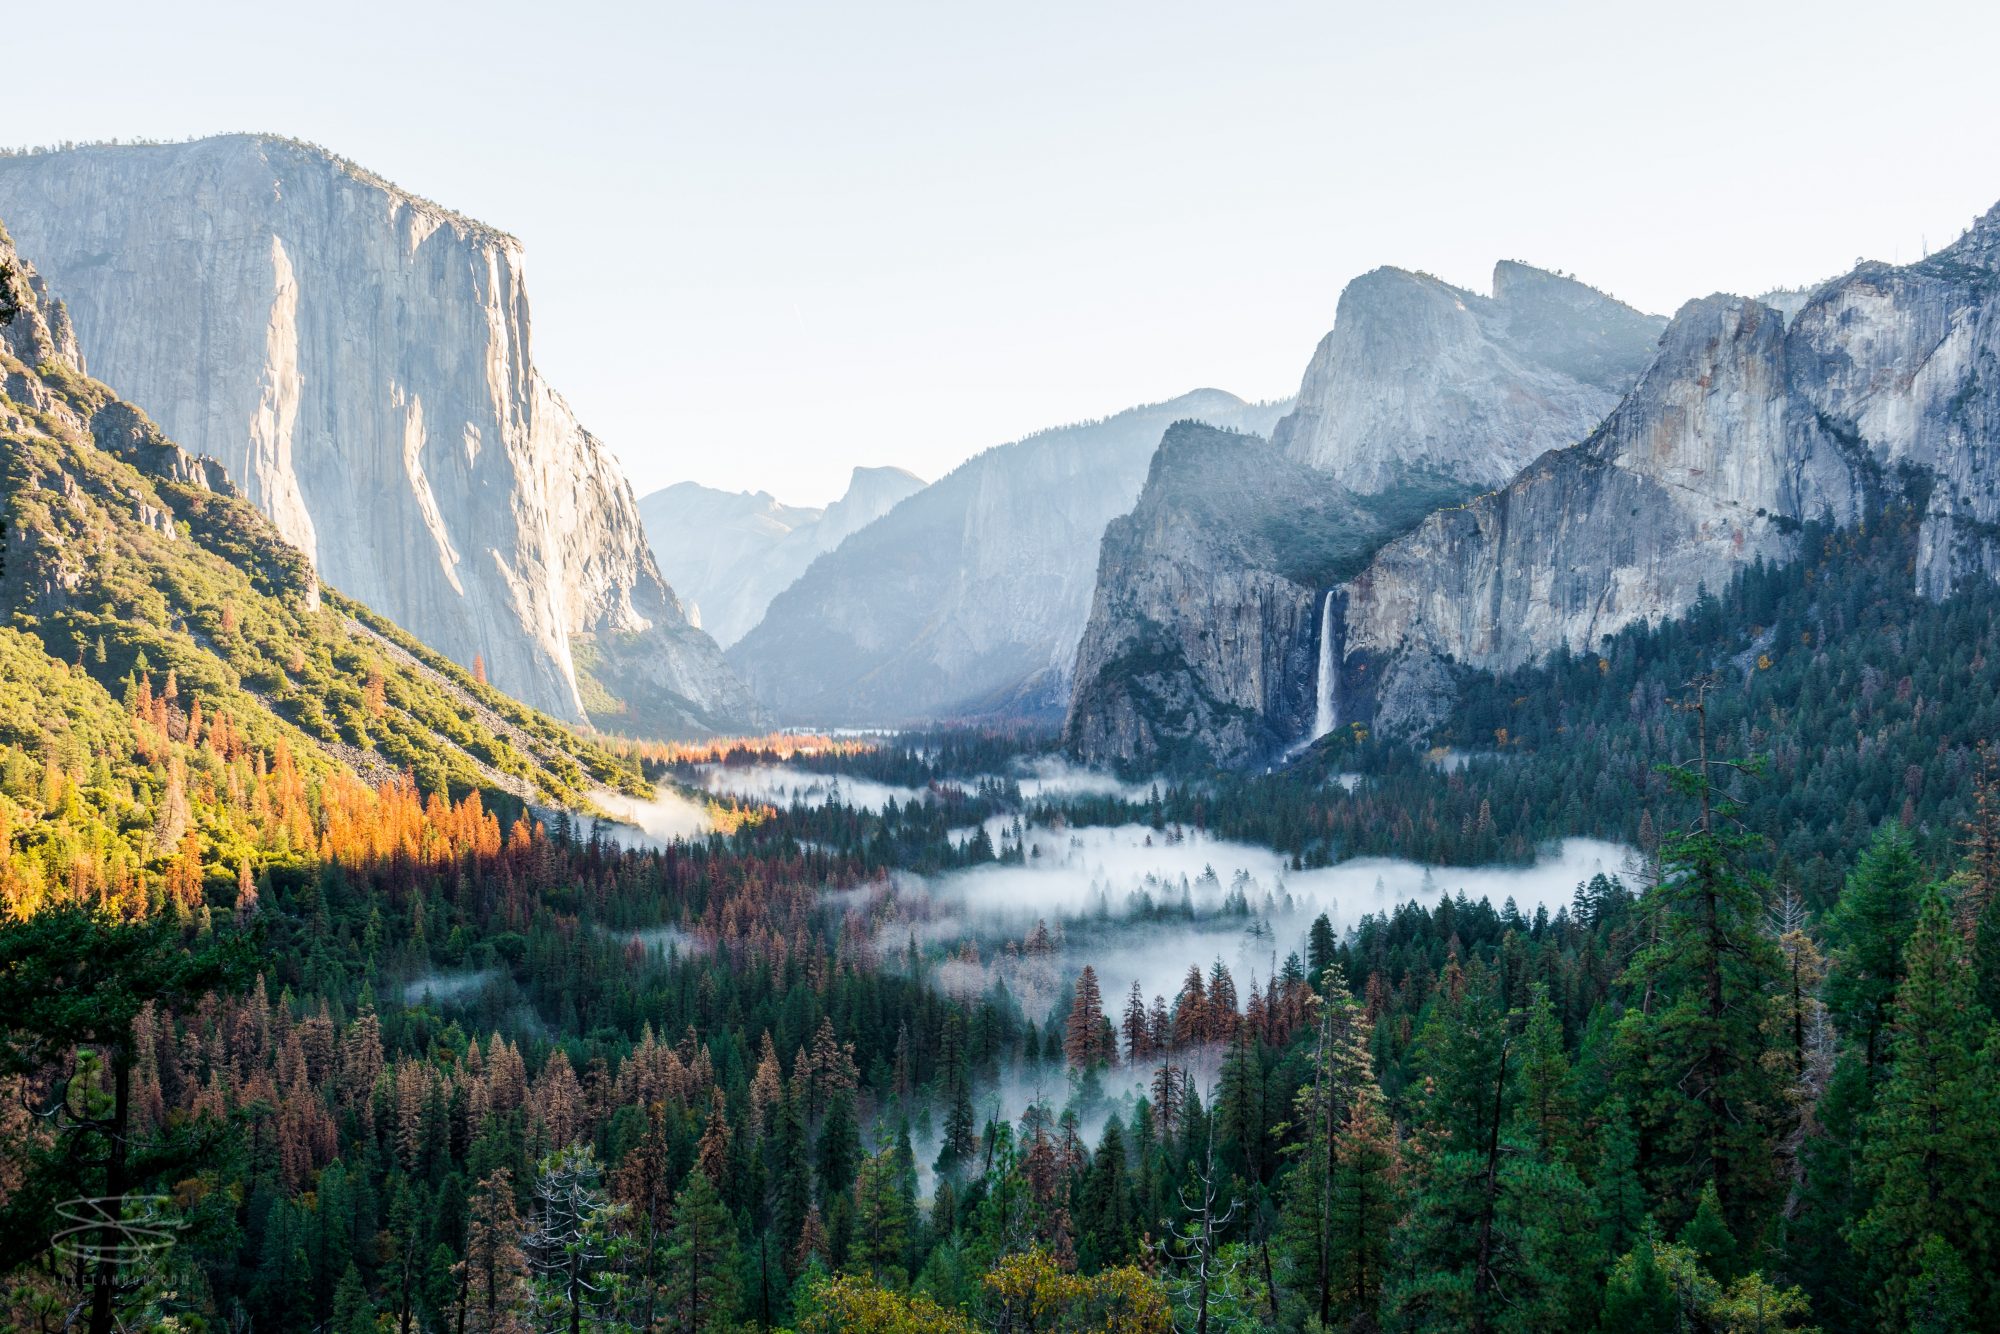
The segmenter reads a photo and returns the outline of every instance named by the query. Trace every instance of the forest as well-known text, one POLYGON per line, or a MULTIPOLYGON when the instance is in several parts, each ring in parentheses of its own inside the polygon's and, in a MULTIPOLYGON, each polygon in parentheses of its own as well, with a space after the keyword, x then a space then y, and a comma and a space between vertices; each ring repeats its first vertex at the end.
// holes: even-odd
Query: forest
MULTIPOLYGON (((2000 1004, 2000 783, 1979 739, 1994 734, 1992 593, 1918 606, 1893 595, 1914 520, 1894 513, 1862 530, 1810 533, 1799 565, 1752 568, 1681 621, 1500 678, 1462 677, 1452 715, 1415 749, 1348 729, 1287 774, 1164 776, 1144 798, 1025 802, 1004 774, 1039 738, 969 731, 781 753, 782 741, 591 752, 608 773, 779 758, 924 789, 925 799, 881 808, 733 805, 709 837, 625 848, 504 792, 302 762, 282 732, 239 724, 233 702, 133 657, 63 665, 2 634, 26 690, 64 700, 73 725, 0 737, 0 1320, 17 1329, 521 1330, 1940 1331, 2000 1329, 1995 1006, 2000 1004), (1011 813, 1026 821, 1200 829, 1271 845, 1300 867, 1383 850, 1445 864, 1520 861, 1554 834, 1603 834, 1642 851, 1644 874, 1590 879, 1553 913, 1443 896, 1277 942, 1284 965, 1260 982, 1197 962, 1172 995, 1106 995, 1087 963, 1043 1016, 1000 987, 969 995, 922 961, 883 955, 838 892, 1013 854, 954 832, 1011 813), (988 1091, 1007 1081, 1041 1090, 1016 1116, 987 1117, 988 1091)), ((386 717, 401 685, 362 679, 359 717, 386 717)))

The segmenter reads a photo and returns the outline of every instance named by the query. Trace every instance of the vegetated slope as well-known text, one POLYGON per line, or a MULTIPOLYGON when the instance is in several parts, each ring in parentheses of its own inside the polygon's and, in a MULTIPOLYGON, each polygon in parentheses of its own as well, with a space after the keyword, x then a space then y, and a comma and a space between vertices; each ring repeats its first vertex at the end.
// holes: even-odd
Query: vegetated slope
MULTIPOLYGON (((640 788, 633 766, 473 677, 370 610, 322 587, 308 562, 232 485, 218 464, 181 451, 137 410, 79 371, 65 314, 4 239, 0 241, 0 618, 0 688, 11 696, 0 725, 12 834, 30 845, 56 835, 36 822, 82 816, 63 794, 83 789, 106 820, 154 809, 164 788, 200 781, 225 786, 272 770, 327 775, 346 770, 374 783, 408 771, 425 791, 461 795, 474 791, 582 805, 597 784, 640 788)), ((138 865, 164 854, 151 827, 104 826, 85 838, 71 821, 69 837, 112 840, 138 865)))

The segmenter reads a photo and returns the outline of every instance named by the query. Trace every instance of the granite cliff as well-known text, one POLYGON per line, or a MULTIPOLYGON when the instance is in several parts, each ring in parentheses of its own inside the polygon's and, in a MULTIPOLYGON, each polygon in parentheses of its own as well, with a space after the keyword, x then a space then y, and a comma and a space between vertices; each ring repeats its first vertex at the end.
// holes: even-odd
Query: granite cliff
MULTIPOLYGON (((1543 456, 1505 489, 1431 518, 1383 551, 1345 590, 1344 675, 1350 681, 1427 657, 1475 668, 1508 668, 1562 647, 1581 652, 1635 621, 1658 622, 1687 610, 1702 587, 1719 588, 1747 561, 1788 559, 1805 520, 1856 523, 1888 489, 1926 497, 1911 593, 1943 598, 1964 579, 2000 576, 2000 289, 2000 207, 1950 248, 1908 267, 1868 263, 1804 296, 1783 294, 1794 315, 1760 301, 1718 295, 1689 303, 1674 317, 1652 366, 1604 426, 1583 444, 1543 456)), ((1420 728, 1442 705, 1410 700, 1397 722, 1420 728)))
POLYGON ((1257 437, 1184 421, 1170 426, 1156 451, 1138 504, 1106 527, 1094 603, 1077 653, 1075 694, 1065 724, 1071 750, 1089 763, 1144 757, 1167 765, 1236 764, 1280 750, 1315 712, 1314 667, 1326 588, 1352 572, 1381 539, 1385 518, 1374 497, 1357 497, 1257 437))
POLYGON ((1355 279, 1342 294, 1335 324, 1311 358, 1293 411, 1276 425, 1271 442, 1171 439, 1163 443, 1135 512, 1106 531, 1090 622, 1082 638, 1064 736, 1070 751, 1094 762, 1240 765, 1272 757, 1313 735, 1336 702, 1323 692, 1321 640, 1330 621, 1338 642, 1340 599, 1327 594, 1356 573, 1372 551, 1437 509, 1504 482, 1553 442, 1572 443, 1593 429, 1645 366, 1662 323, 1569 278, 1504 261, 1496 267, 1491 298, 1422 275, 1384 268, 1355 279))
POLYGON ((1361 493, 1380 493, 1414 476, 1443 477, 1478 486, 1501 485, 1546 449, 1575 443, 1596 426, 1645 367, 1664 321, 1633 309, 1573 279, 1507 260, 1495 266, 1490 298, 1452 286, 1428 275, 1383 267, 1352 281, 1340 295, 1335 322, 1308 364, 1294 411, 1275 427, 1273 443, 1345 487, 1361 493))
MULTIPOLYGON (((345 769, 372 783, 411 773, 428 792, 470 792, 579 807, 604 786, 646 791, 636 767, 485 684, 353 600, 322 589, 312 564, 243 495, 217 461, 181 449, 140 410, 88 375, 65 310, 0 229, 0 739, 11 751, 88 756, 95 790, 122 797, 118 825, 103 835, 127 875, 212 837, 218 849, 238 833, 188 828, 184 818, 132 822, 133 796, 180 784, 183 760, 206 784, 244 790, 270 773, 280 784, 345 769)), ((8 884, 16 903, 36 901, 46 883, 17 845, 8 884)))
POLYGON ((510 236, 434 205, 319 149, 272 137, 235 135, 169 146, 102 146, 0 158, 0 205, 23 251, 65 298, 90 367, 192 450, 213 456, 329 583, 373 606, 462 665, 480 661, 496 686, 560 717, 632 732, 693 732, 754 721, 758 709, 711 640, 690 625, 652 558, 629 487, 611 457, 535 369, 521 246, 510 236))

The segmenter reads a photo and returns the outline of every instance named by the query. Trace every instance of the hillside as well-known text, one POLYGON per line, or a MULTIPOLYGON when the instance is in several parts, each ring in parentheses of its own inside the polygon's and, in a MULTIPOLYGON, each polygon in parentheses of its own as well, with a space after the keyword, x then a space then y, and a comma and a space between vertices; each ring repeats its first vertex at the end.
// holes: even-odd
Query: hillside
POLYGON ((308 561, 238 492, 217 463, 185 453, 136 409, 81 372, 66 314, 0 232, 0 614, 0 680, 11 697, 0 718, 9 893, 16 900, 46 880, 84 873, 142 887, 191 829, 219 846, 252 836, 228 811, 234 800, 265 810, 303 799, 306 781, 386 783, 407 772, 426 793, 584 804, 598 784, 643 790, 629 765, 471 676, 367 608, 323 587, 308 561))

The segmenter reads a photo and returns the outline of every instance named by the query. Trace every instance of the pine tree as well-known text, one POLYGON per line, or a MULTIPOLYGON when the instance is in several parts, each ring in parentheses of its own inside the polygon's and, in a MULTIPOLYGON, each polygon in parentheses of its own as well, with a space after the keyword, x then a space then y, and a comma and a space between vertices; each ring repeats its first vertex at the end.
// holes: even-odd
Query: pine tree
POLYGON ((842 1089, 830 1098, 819 1136, 815 1166, 823 1210, 827 1207, 828 1201, 847 1192, 853 1184, 861 1153, 858 1131, 855 1123, 852 1094, 842 1089))
POLYGON ((376 1326, 376 1313, 358 1269, 351 1262, 347 1267, 334 1295, 332 1329, 337 1334, 373 1334, 376 1326))
POLYGON ((1828 932, 1834 947, 1834 967, 1825 984, 1824 999, 1841 1031, 1860 1044, 1866 1063, 1872 1068, 1880 1058, 1881 1040, 1903 973, 1903 948, 1915 925, 1918 902, 1925 877, 1908 834, 1899 825, 1885 824, 1861 855, 1828 919, 1828 932))
POLYGON ((866 1270, 874 1281, 893 1288, 905 1287, 910 1277, 907 1266, 913 1211, 905 1189, 904 1172, 893 1147, 870 1156, 863 1161, 855 1185, 855 1235, 850 1253, 853 1263, 866 1270))
POLYGON ((1692 1251, 1706 1271, 1725 1283, 1734 1279, 1739 1272, 1737 1243, 1722 1216, 1713 1183, 1704 1186, 1695 1214, 1683 1228, 1677 1242, 1692 1251))
POLYGON ((1484 1153, 1506 1120, 1514 1088, 1507 1076, 1508 1021, 1495 995, 1490 974, 1479 961, 1463 970, 1454 956, 1449 962, 1418 1039, 1415 1063, 1424 1082, 1421 1098, 1424 1121, 1456 1151, 1484 1153))
POLYGON ((1090 1270, 1126 1263, 1132 1258, 1135 1243, 1125 1134, 1119 1118, 1115 1114, 1107 1121, 1079 1194, 1077 1222, 1080 1239, 1080 1258, 1083 1268, 1090 1270))
POLYGON ((1126 1048, 1126 1062, 1136 1067, 1143 1066, 1152 1056, 1151 1031, 1149 1013, 1140 982, 1136 978, 1131 985, 1124 1013, 1122 1029, 1126 1048))
POLYGON ((650 1328, 658 1307, 665 1242, 670 1219, 671 1185, 664 1109, 656 1103, 646 1111, 646 1128, 637 1144, 627 1152, 612 1179, 612 1197, 626 1209, 625 1217, 634 1253, 630 1265, 635 1288, 631 1298, 641 1328, 650 1328))
POLYGON ((1290 1290, 1314 1319, 1331 1328, 1336 1309, 1373 1306, 1373 1293, 1382 1280, 1378 1254, 1347 1255, 1357 1245, 1383 1245, 1387 1229, 1357 1238, 1349 1229, 1357 1217, 1375 1222, 1392 1206, 1387 1181, 1395 1165, 1377 1163, 1373 1143, 1380 1102, 1369 1053, 1371 1029, 1365 1012, 1352 996, 1338 967, 1323 970, 1310 1081, 1296 1093, 1293 1123, 1300 1132, 1290 1152, 1298 1159, 1282 1182, 1278 1243, 1290 1290), (1342 1161, 1343 1136, 1355 1132, 1356 1159, 1342 1161))
POLYGON ((1308 935, 1306 960, 1309 978, 1316 983, 1322 979, 1327 969, 1333 965, 1337 954, 1337 939, 1328 916, 1322 912, 1312 922, 1308 935))
POLYGON ((1417 1331, 1531 1331, 1586 1328, 1599 1302, 1602 1256, 1598 1249, 1590 1193, 1565 1162, 1539 1163, 1524 1155, 1493 1156, 1449 1150, 1421 1160, 1412 1173, 1410 1204, 1393 1238, 1395 1276, 1384 1295, 1392 1327, 1417 1331))
POLYGON ((1646 1224, 1646 1200, 1638 1169, 1638 1144, 1623 1100, 1613 1099, 1605 1106, 1597 1143, 1597 1164, 1592 1185, 1601 1246, 1605 1255, 1620 1255, 1644 1239, 1646 1224))
MULTIPOLYGON (((1960 1256, 1988 1257, 2000 1235, 2000 1106, 1991 1074, 2000 1046, 1992 1021, 1972 997, 1972 976, 1943 894, 1933 887, 1923 895, 1917 927, 1904 955, 1906 975, 1896 997, 1887 1043, 1891 1070, 1864 1125, 1863 1176, 1874 1192, 1871 1207, 1850 1231, 1855 1251, 1872 1266, 1879 1312, 1890 1327, 1904 1327, 1911 1318, 1923 1247, 1936 1236, 1960 1256)), ((1992 1310, 1995 1294, 1988 1265, 1977 1265, 1975 1299, 1981 1310, 1992 1310)))
POLYGON ((1394 1130, 1372 1081, 1358 1088, 1350 1103, 1347 1120, 1336 1139, 1329 1225, 1329 1275, 1339 1310, 1363 1319, 1377 1308, 1388 1268, 1389 1244, 1399 1212, 1398 1186, 1400 1162, 1394 1130))
POLYGON ((1102 1032, 1106 1021, 1099 984, 1093 967, 1085 965, 1076 981, 1074 997, 1064 1030, 1063 1046, 1064 1054, 1070 1065, 1080 1071, 1107 1064, 1114 1054, 1105 1052, 1102 1032))
POLYGON ((812 1159, 809 1139, 797 1091, 789 1092, 780 1106, 775 1134, 777 1170, 777 1199, 774 1213, 780 1241, 789 1256, 796 1251, 814 1206, 812 1159))
POLYGON ((734 1319, 738 1295, 738 1269, 735 1229, 712 1183, 698 1166, 691 1168, 675 1198, 667 1256, 665 1300, 669 1316, 667 1327, 679 1334, 702 1334, 729 1327, 734 1319))
POLYGON ((1732 828, 1733 809, 1717 792, 1711 771, 1738 766, 1709 756, 1705 682, 1690 707, 1697 715, 1699 751, 1692 766, 1665 770, 1671 782, 1698 805, 1692 828, 1667 838, 1663 845, 1664 872, 1641 906, 1652 925, 1625 978, 1644 1001, 1621 1020, 1622 1088, 1640 1126, 1655 1194, 1670 1219, 1691 1217, 1704 1184, 1713 1182, 1724 1217, 1740 1237, 1759 1232, 1780 1190, 1777 1147, 1789 1131, 1782 1123, 1787 1102, 1782 1074, 1763 1059, 1769 1043, 1765 1022, 1770 997, 1781 989, 1782 967, 1775 946, 1763 933, 1764 881, 1742 865, 1761 840, 1732 828))
POLYGON ((1573 1146, 1573 1102, 1569 1087, 1571 1068, 1562 1040, 1562 1030, 1545 983, 1534 984, 1526 1025, 1520 1040, 1521 1051, 1517 1065, 1516 1117, 1520 1132, 1543 1159, 1569 1155, 1573 1146))
POLYGON ((1651 1234, 1642 1233, 1636 1246, 1617 1263, 1607 1280, 1600 1325, 1607 1334, 1680 1334, 1684 1327, 1680 1304, 1664 1271, 1658 1266, 1651 1234))

